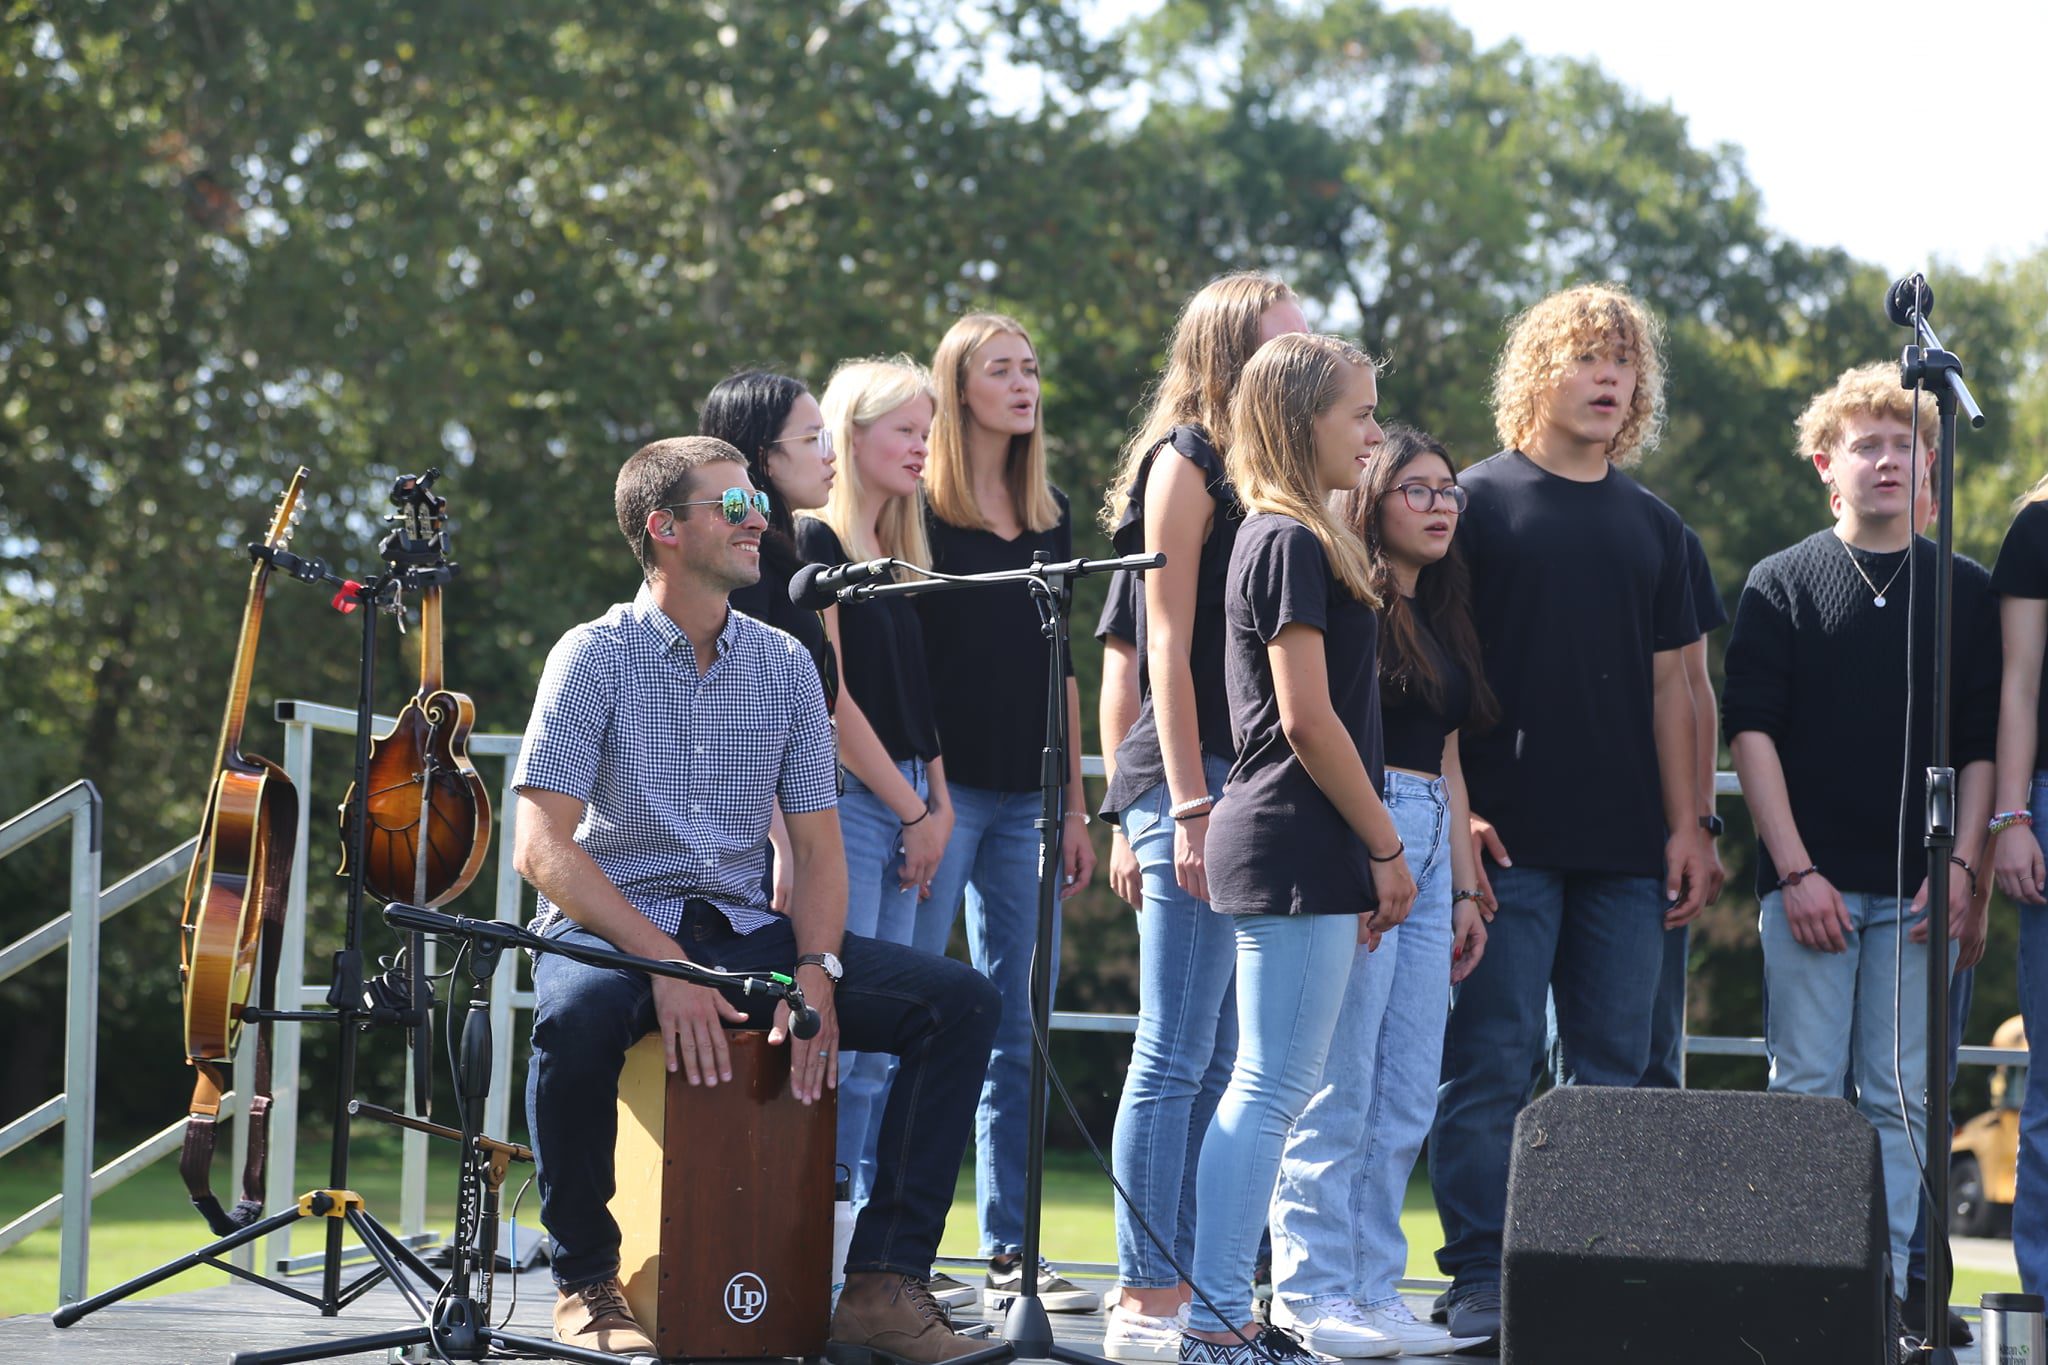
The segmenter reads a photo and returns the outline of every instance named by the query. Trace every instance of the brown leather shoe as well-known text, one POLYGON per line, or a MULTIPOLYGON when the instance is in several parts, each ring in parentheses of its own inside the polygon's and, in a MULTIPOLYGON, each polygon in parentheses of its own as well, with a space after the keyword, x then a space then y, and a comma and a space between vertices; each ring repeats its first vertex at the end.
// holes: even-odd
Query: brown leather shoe
POLYGON ((960 1336, 952 1330, 950 1319, 921 1278, 890 1273, 849 1273, 832 1319, 826 1355, 836 1365, 932 1365, 982 1350, 997 1343, 960 1336))
POLYGON ((553 1316, 554 1337, 565 1344, 621 1355, 654 1354, 654 1344, 639 1327, 625 1298, 621 1281, 615 1277, 570 1290, 559 1290, 553 1316))

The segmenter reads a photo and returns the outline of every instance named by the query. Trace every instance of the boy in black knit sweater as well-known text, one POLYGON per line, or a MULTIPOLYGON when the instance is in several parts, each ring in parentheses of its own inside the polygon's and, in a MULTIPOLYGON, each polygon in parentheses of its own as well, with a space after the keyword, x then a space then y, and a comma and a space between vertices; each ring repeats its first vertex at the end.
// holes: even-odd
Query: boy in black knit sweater
MULTIPOLYGON (((1936 429, 1935 402, 1900 389, 1895 365, 1878 363, 1850 370, 1811 402, 1798 422, 1799 450, 1834 496, 1837 522, 1755 565, 1738 605, 1726 656, 1722 720, 1760 839, 1757 882, 1769 1009, 1767 1029, 1773 1091, 1840 1096, 1853 1058, 1859 1107, 1880 1134, 1895 1285, 1904 1285, 1919 1196, 1915 1145, 1925 1150, 1927 1063, 1923 1028, 1929 975, 1924 778, 1932 744, 1935 544, 1913 532, 1915 499, 1929 468, 1936 429)), ((1956 555, 1950 719, 1957 788, 1957 836, 1949 899, 1955 952, 1969 966, 1982 954, 1986 918, 1972 896, 1989 817, 2000 664, 1996 601, 1984 568, 1956 555)))

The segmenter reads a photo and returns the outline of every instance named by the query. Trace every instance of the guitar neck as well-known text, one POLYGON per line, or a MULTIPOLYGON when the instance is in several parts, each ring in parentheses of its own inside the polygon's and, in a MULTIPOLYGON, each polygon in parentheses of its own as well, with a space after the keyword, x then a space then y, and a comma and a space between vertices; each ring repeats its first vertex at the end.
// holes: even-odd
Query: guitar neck
POLYGON ((421 617, 421 666, 418 696, 424 698, 443 689, 445 678, 443 644, 442 589, 437 586, 423 590, 420 601, 421 617))
POLYGON ((260 632, 269 566, 267 561, 258 560, 252 573, 232 678, 223 721, 220 745, 215 764, 216 773, 229 766, 246 767, 240 751, 260 632))

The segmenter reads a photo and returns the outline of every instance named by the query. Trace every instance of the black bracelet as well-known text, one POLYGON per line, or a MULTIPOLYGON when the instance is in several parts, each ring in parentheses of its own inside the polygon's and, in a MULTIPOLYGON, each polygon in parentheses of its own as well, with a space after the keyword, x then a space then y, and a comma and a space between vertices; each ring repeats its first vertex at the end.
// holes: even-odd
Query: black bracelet
POLYGON ((1397 840, 1397 849, 1391 854, 1382 857, 1372 853, 1368 845, 1368 855, 1370 860, 1375 863, 1389 863, 1402 857, 1405 853, 1405 842, 1397 840))
POLYGON ((933 808, 928 799, 924 811, 915 819, 901 823, 901 827, 906 829, 920 823, 929 817, 933 808))
POLYGON ((1210 809, 1205 808, 1198 810, 1192 811, 1170 817, 1177 823, 1184 823, 1208 817, 1211 813, 1210 809))
POLYGON ((1799 871, 1787 874, 1779 879, 1776 884, 1775 889, 1781 891, 1798 884, 1806 878, 1819 872, 1817 865, 1813 865, 1799 871))
POLYGON ((1976 870, 1964 859, 1960 855, 1950 854, 1949 861, 1953 864, 1963 869, 1967 875, 1972 899, 1976 897, 1978 881, 1976 870))

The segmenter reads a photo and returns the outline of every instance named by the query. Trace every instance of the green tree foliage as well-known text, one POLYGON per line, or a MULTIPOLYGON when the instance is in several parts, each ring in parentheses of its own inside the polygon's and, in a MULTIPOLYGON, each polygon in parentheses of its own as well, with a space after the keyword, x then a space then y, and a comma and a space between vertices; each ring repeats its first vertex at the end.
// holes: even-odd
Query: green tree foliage
MULTIPOLYGON (((1175 309, 1217 270, 1265 267, 1294 282, 1316 320, 1386 356, 1389 413, 1432 427, 1468 460, 1494 448, 1485 390, 1505 318, 1563 282, 1618 278, 1655 303, 1671 330, 1671 427, 1643 476, 1700 529, 1730 602, 1748 563, 1818 524, 1825 502, 1789 451, 1790 417, 1831 374, 1902 343, 1877 313, 1878 272, 1770 234, 1735 149, 1696 146, 1680 116, 1631 95, 1591 64, 1480 46, 1444 16, 1359 1, 1175 0, 1125 34, 1091 39, 1073 3, 778 5, 759 0, 596 6, 525 0, 499 5, 138 2, 14 6, 0 36, 0 263, 0 702, 6 717, 0 813, 87 774, 108 794, 110 876, 187 837, 196 825, 248 566, 239 554, 294 466, 312 466, 315 496, 295 548, 368 571, 392 474, 441 464, 463 573, 449 593, 449 680, 475 697, 484 730, 519 730, 547 644, 634 586, 609 503, 618 460, 647 437, 690 429, 703 392, 736 366, 774 364, 821 385, 838 359, 900 350, 927 357, 953 315, 987 305, 1018 314, 1040 343, 1055 474, 1086 518, 1157 367, 1175 309)), ((2048 280, 2039 256, 1970 278, 1943 271, 1940 321, 1984 398, 2015 416, 1967 439, 1959 536, 1987 556, 2048 432, 2042 325, 2048 280)), ((155 1125, 177 1111, 175 898, 167 892, 117 925, 108 942, 106 1053, 140 1061, 107 1112, 121 1125, 155 1125)), ((276 754, 270 699, 353 700, 356 632, 311 592, 273 586, 249 745, 276 754)), ((1130 917, 1100 888, 1070 904, 1062 1003, 1086 1009, 1136 1007, 1130 917)), ((1702 939, 1700 1025, 1753 1029, 1753 909, 1731 892, 1702 939)), ((0 939, 53 914, 57 849, 0 863, 0 939)), ((0 986, 0 1028, 23 1040, 60 1006, 54 971, 0 986)), ((30 1041, 11 1053, 4 1101, 15 1113, 53 1088, 55 1053, 30 1041)), ((339 937, 328 839, 314 839, 315 957, 339 937)), ((1090 1055, 1073 1080, 1104 1133, 1118 1067, 1090 1055)), ((316 813, 340 798, 346 751, 324 747, 316 813)), ((395 707, 410 660, 387 651, 381 705, 395 707)), ((367 1053, 388 1085, 395 1046, 367 1053)))

